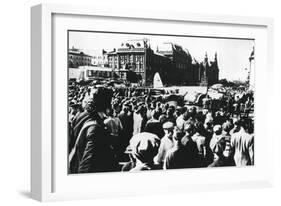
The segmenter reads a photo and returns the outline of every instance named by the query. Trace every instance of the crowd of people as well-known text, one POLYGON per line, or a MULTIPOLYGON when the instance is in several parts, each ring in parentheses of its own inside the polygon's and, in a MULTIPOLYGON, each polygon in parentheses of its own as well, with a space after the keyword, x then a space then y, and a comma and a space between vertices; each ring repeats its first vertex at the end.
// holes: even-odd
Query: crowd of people
POLYGON ((166 102, 160 95, 156 96, 151 95, 149 90, 139 91, 131 89, 121 90, 101 86, 95 87, 73 83, 69 88, 69 125, 68 140, 69 162, 69 173, 83 173, 102 172, 123 171, 162 170, 182 168, 216 167, 227 166, 245 166, 254 164, 254 125, 253 118, 249 114, 254 102, 253 94, 245 93, 229 92, 227 96, 220 100, 213 100, 209 97, 204 98, 200 107, 185 105, 177 105, 166 102))

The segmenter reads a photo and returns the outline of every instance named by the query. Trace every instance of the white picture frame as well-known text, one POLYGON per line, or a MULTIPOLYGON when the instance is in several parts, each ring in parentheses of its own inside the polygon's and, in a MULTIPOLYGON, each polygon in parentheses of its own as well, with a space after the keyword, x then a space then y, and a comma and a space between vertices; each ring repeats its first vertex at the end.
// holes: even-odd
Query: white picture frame
MULTIPOLYGON (((273 20, 268 18, 193 14, 171 12, 168 16, 165 12, 130 10, 116 10, 108 8, 97 8, 82 6, 77 6, 50 4, 41 4, 31 8, 31 75, 32 79, 31 90, 32 97, 31 102, 32 113, 31 118, 31 197, 40 201, 46 201, 91 198, 158 193, 219 190, 224 189, 236 189, 248 187, 262 187, 273 186, 273 145, 274 135, 267 125, 268 116, 266 112, 270 102, 264 100, 265 95, 270 97, 271 80, 273 76, 273 20), (67 49, 59 43, 66 43, 60 39, 66 29, 83 29, 89 27, 88 23, 99 18, 106 19, 106 21, 119 21, 121 25, 148 22, 159 25, 160 29, 166 25, 172 26, 173 23, 179 28, 188 25, 201 25, 197 29, 205 35, 243 37, 253 37, 257 42, 255 49, 257 61, 256 66, 257 70, 255 80, 256 91, 255 114, 256 121, 255 140, 255 166, 243 168, 193 169, 187 170, 179 170, 163 172, 151 172, 119 174, 115 173, 79 175, 75 176, 67 175, 67 169, 59 166, 65 164, 65 149, 57 149, 64 143, 56 138, 66 132, 63 127, 58 127, 58 123, 66 119, 65 112, 62 108, 65 102, 58 101, 61 94, 66 93, 66 85, 60 82, 60 77, 65 78, 65 70, 56 70, 61 51, 67 49), (266 135, 266 140, 261 138, 266 135), (207 27, 212 29, 205 31, 207 27), (66 20, 62 18, 71 18, 66 20), (164 179, 168 181, 160 181, 164 179)), ((112 29, 117 29, 113 22, 112 29)), ((62 60, 66 64, 66 58, 62 60)))

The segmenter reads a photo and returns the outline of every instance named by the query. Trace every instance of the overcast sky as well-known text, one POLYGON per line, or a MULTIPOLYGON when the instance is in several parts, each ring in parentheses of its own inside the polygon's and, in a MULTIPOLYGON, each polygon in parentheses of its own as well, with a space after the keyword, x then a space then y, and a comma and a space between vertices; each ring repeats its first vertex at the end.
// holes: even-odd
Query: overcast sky
MULTIPOLYGON (((191 37, 185 37, 150 35, 126 34, 107 33, 87 32, 76 32, 71 31, 69 34, 69 48, 74 47, 82 50, 90 55, 95 51, 98 51, 104 49, 107 51, 111 51, 115 48, 120 47, 121 43, 131 39, 140 39, 145 38, 149 39, 149 43, 151 44, 151 48, 155 51, 158 45, 160 46, 164 42, 172 42, 177 44, 188 50, 192 56, 198 61, 203 61, 206 51, 210 62, 214 59, 215 52, 217 52, 218 58, 218 63, 220 71, 219 76, 220 79, 225 78, 229 80, 246 80, 247 72, 246 68, 249 69, 249 58, 254 46, 254 40, 234 39, 213 38, 191 37)), ((254 69, 252 65, 252 69, 254 69)))

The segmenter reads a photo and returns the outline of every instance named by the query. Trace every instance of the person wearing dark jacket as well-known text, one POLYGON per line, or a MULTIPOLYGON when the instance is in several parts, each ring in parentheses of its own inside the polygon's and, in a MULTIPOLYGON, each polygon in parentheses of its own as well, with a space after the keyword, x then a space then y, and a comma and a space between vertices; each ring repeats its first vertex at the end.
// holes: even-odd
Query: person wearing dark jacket
POLYGON ((120 150, 125 151, 126 147, 129 145, 129 141, 133 135, 133 123, 134 125, 133 119, 133 115, 129 108, 129 106, 128 104, 124 104, 122 108, 122 110, 118 116, 118 117, 120 120, 123 127, 123 131, 122 136, 120 139, 121 143, 121 147, 120 150))
POLYGON ((106 109, 111 108, 111 97, 112 95, 109 89, 104 88, 100 88, 93 94, 93 99, 88 102, 86 107, 87 113, 85 116, 89 115, 89 119, 86 121, 84 123, 78 134, 74 147, 70 153, 69 158, 70 164, 69 173, 82 173, 103 172, 116 171, 118 164, 114 155, 114 152, 111 146, 110 141, 110 135, 104 123, 106 109))
POLYGON ((157 135, 159 139, 163 138, 163 137, 165 134, 163 129, 162 126, 161 122, 158 120, 160 115, 160 112, 154 110, 152 113, 152 117, 151 119, 147 121, 144 131, 147 132, 153 133, 153 134, 157 135))
POLYGON ((85 111, 77 115, 69 126, 70 127, 69 132, 69 153, 70 153, 74 146, 79 133, 85 122, 91 119, 89 112, 85 111))
POLYGON ((163 168, 166 169, 170 169, 189 168, 193 168, 197 167, 198 162, 198 151, 196 143, 191 139, 191 138, 194 133, 194 125, 190 123, 186 122, 184 126, 185 133, 180 129, 177 127, 175 127, 174 132, 173 138, 174 142, 174 147, 167 152, 164 162, 163 168))

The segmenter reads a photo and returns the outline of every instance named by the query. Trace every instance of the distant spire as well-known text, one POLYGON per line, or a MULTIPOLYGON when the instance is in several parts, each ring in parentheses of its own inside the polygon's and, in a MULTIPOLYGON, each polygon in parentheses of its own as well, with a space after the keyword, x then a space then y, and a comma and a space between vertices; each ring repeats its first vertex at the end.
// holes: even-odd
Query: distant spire
POLYGON ((214 61, 212 63, 214 66, 218 68, 218 63, 217 56, 217 52, 215 52, 215 54, 214 61))
POLYGON ((197 64, 198 63, 196 59, 193 57, 192 62, 192 64, 197 64))
POLYGON ((205 56, 205 62, 208 62, 208 56, 206 51, 205 56))
POLYGON ((249 59, 250 63, 253 59, 254 61, 254 50, 255 50, 253 46, 253 49, 250 55, 249 59))

